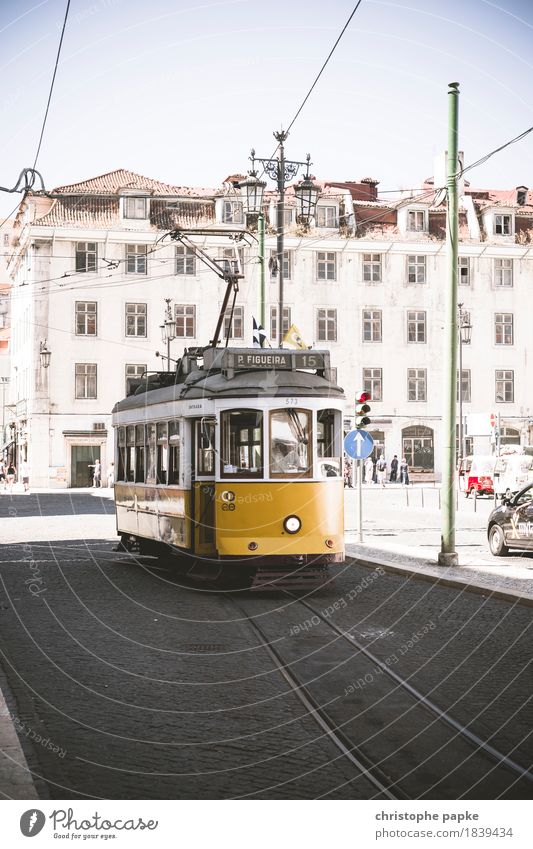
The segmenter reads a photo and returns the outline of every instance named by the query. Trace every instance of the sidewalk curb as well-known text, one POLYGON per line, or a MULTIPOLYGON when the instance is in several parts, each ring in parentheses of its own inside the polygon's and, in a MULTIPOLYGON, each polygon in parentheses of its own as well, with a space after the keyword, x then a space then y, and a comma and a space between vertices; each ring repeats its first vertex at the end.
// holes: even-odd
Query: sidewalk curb
POLYGON ((31 800, 40 798, 38 794, 34 781, 17 734, 14 722, 1 689, 0 690, 0 795, 6 799, 17 800, 31 800))
POLYGON ((362 565, 373 569, 377 564, 389 572, 402 575, 453 588, 465 590, 519 604, 533 608, 533 597, 509 590, 495 589, 493 585, 478 579, 474 580, 454 576, 450 577, 448 573, 462 567, 451 567, 447 568, 438 566, 436 562, 425 559, 413 557, 409 558, 411 565, 406 564, 390 559, 390 553, 385 551, 365 552, 363 546, 348 544, 346 548, 346 553, 362 565))

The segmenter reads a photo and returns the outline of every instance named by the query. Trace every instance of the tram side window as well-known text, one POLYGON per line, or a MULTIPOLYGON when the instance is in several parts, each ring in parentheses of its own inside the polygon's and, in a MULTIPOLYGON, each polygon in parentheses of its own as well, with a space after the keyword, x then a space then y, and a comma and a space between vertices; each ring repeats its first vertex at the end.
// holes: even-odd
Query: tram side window
POLYGON ((137 425, 135 428, 135 482, 144 483, 145 465, 145 430, 144 425, 137 425))
POLYGON ((180 468, 180 423, 176 421, 170 421, 168 425, 168 444, 169 448, 168 467, 168 484, 179 484, 180 468))
POLYGON ((214 422, 205 420, 201 420, 197 425, 197 471, 199 475, 210 475, 214 474, 214 449, 215 433, 214 422))
POLYGON ((306 410, 286 409, 272 411, 270 415, 270 471, 272 476, 291 476, 306 477, 311 475, 312 467, 311 412, 306 410))
POLYGON ((166 484, 167 479, 168 459, 168 428, 167 423, 157 423, 157 484, 166 484))
POLYGON ((317 416, 317 440, 318 472, 319 476, 326 477, 340 477, 341 473, 341 463, 338 450, 335 444, 339 442, 336 438, 336 425, 340 425, 340 412, 328 409, 318 411, 317 416))
POLYGON ((156 483, 156 424, 149 424, 145 426, 146 449, 146 483, 152 484, 156 483))
POLYGON ((125 427, 119 427, 117 434, 117 471, 116 478, 118 481, 122 481, 126 480, 126 476, 125 472, 126 468, 126 431, 125 427))
POLYGON ((126 429, 126 480, 130 482, 135 482, 135 426, 128 426, 126 429))
POLYGON ((263 477, 263 413, 255 410, 230 410, 222 413, 221 472, 222 476, 263 477))

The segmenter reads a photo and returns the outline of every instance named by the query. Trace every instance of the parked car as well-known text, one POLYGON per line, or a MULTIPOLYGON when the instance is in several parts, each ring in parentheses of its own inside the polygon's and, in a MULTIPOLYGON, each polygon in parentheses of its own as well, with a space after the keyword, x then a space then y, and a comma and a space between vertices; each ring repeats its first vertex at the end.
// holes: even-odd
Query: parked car
POLYGON ((493 474, 495 462, 495 457, 488 455, 474 455, 465 457, 461 460, 458 471, 459 490, 465 492, 466 497, 473 493, 492 495, 494 491, 493 488, 493 474))
POLYGON ((496 556, 505 556, 511 548, 533 550, 533 481, 510 498, 504 496, 502 504, 491 512, 488 521, 487 530, 489 547, 492 554, 496 556))
POLYGON ((512 453, 503 455, 497 458, 494 470, 494 490, 497 495, 506 495, 508 498, 515 494, 530 482, 533 482, 533 456, 522 453, 512 453))

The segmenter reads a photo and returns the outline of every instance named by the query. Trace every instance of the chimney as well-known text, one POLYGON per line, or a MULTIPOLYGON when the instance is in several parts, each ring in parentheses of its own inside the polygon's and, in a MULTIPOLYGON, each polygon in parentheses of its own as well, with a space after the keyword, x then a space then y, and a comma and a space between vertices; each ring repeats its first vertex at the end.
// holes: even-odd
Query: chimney
POLYGON ((360 182, 368 187, 368 200, 377 200, 377 187, 380 181, 370 177, 362 178, 360 182))

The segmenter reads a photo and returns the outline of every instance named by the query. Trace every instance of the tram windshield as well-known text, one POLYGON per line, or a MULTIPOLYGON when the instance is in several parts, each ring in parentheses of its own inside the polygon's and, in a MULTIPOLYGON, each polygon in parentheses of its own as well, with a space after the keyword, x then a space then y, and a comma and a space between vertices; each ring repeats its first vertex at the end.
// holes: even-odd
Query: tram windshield
POLYGON ((312 469, 311 412, 293 409, 272 411, 270 417, 270 471, 272 476, 311 476, 312 469))
POLYGON ((221 442, 222 460, 222 476, 233 475, 250 477, 254 476, 261 477, 263 473, 262 439, 263 431, 263 413, 255 410, 230 410, 222 413, 222 437, 221 442))

